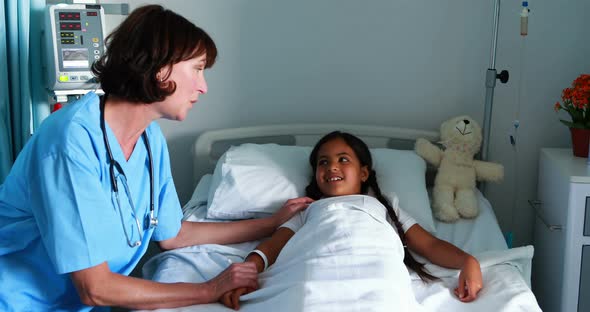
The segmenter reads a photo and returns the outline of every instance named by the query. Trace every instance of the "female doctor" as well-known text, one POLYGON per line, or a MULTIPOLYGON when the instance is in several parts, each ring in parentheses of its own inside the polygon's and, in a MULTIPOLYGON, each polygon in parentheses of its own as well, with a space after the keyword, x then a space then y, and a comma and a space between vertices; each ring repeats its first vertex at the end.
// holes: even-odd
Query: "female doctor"
POLYGON ((181 283, 161 284, 128 276, 145 252, 151 238, 165 250, 198 244, 213 243, 231 243, 256 239, 270 234, 296 212, 306 207, 305 203, 291 202, 267 219, 249 220, 227 223, 203 223, 181 222, 182 215, 171 173, 169 156, 164 136, 155 120, 162 118, 182 121, 201 95, 208 92, 203 70, 212 66, 217 54, 214 42, 204 31, 176 13, 156 5, 137 8, 106 40, 106 53, 92 68, 106 93, 101 98, 92 92, 61 109, 46 119, 21 152, 4 184, 0 188, 0 311, 78 311, 91 310, 91 306, 118 306, 136 309, 152 309, 216 302, 223 293, 239 287, 257 287, 256 267, 252 263, 233 264, 210 281, 200 284, 181 283))

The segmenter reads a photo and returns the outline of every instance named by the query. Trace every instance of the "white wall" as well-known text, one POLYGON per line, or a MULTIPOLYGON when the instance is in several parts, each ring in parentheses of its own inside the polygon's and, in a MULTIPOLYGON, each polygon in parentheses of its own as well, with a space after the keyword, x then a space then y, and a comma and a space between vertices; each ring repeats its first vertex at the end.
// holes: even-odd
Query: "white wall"
MULTIPOLYGON (((195 136, 208 129, 286 122, 330 122, 365 123, 437 130, 441 122, 454 115, 467 114, 482 122, 485 93, 485 72, 489 65, 494 1, 356 0, 310 0, 284 1, 262 0, 173 0, 156 2, 180 13, 207 31, 216 41, 219 51, 217 63, 207 74, 209 93, 203 96, 183 123, 164 121, 160 123, 168 139, 175 181, 182 204, 189 200, 193 187, 190 148, 195 136)), ((523 41, 519 33, 520 0, 502 1, 496 69, 509 69, 511 78, 508 84, 496 86, 489 159, 501 163, 506 167, 506 179, 501 185, 487 185, 487 196, 493 204, 503 230, 515 232, 515 245, 529 244, 532 238, 533 213, 526 200, 536 198, 537 156, 541 146, 570 146, 569 132, 559 122, 552 108, 560 93, 581 72, 590 72, 590 44, 586 33, 590 12, 590 2, 583 0, 529 0, 531 11, 528 36, 523 41), (509 144, 508 134, 519 111, 520 123, 516 149, 509 144)), ((130 0, 131 9, 146 2, 130 0)))

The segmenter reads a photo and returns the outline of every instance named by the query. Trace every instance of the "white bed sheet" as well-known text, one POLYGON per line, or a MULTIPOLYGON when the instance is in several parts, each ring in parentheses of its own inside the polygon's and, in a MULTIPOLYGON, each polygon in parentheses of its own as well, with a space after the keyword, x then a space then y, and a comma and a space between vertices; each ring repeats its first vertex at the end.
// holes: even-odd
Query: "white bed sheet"
MULTIPOLYGON (((456 299, 453 290, 457 282, 458 271, 446 269, 430 264, 426 265, 427 269, 435 275, 441 278, 440 281, 425 284, 413 273, 411 274, 413 295, 424 311, 541 311, 533 294, 530 289, 530 269, 533 250, 532 246, 508 249, 489 202, 478 192, 479 204, 482 211, 475 220, 461 220, 454 224, 436 223, 436 235, 454 244, 477 257, 481 263, 484 281, 484 286, 477 301, 469 303, 463 303, 456 299)), ((258 241, 228 245, 203 245, 184 248, 159 254, 146 263, 143 269, 144 277, 161 282, 203 282, 214 277, 232 262, 241 262, 248 252, 257 245, 258 241)), ((191 199, 184 208, 185 219, 192 221, 213 221, 206 219, 206 190, 210 180, 206 177, 200 181, 191 199)), ((284 299, 279 296, 265 297, 263 289, 248 295, 251 300, 242 306, 241 311, 277 311, 281 309, 284 299)), ((164 309, 160 311, 199 311, 204 312, 233 311, 216 303, 175 309, 164 309)), ((375 306, 368 310, 380 311, 389 309, 383 306, 375 306)), ((346 289, 347 282, 341 286, 346 289)), ((366 311, 366 308, 357 311, 366 311)))

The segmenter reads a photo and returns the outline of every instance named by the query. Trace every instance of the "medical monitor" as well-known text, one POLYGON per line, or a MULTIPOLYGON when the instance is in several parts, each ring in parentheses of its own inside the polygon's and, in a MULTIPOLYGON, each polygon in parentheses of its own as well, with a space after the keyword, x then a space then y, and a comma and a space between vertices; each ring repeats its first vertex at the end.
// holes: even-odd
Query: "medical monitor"
POLYGON ((90 69, 93 63, 101 57, 105 51, 104 39, 105 35, 105 26, 104 9, 99 5, 69 4, 57 4, 47 6, 44 37, 44 62, 46 73, 47 88, 52 91, 65 90, 85 90, 96 89, 100 87, 90 69))

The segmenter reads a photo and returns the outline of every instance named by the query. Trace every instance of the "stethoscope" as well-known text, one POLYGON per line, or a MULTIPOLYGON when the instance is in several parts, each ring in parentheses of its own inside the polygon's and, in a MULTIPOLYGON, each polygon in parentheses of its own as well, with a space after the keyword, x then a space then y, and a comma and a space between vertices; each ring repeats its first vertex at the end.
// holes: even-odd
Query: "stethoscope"
MULTIPOLYGON (((104 111, 105 107, 105 103, 107 95, 106 94, 100 98, 100 125, 109 159, 109 166, 111 183, 117 202, 120 216, 127 242, 130 247, 135 247, 140 246, 143 239, 142 228, 141 224, 137 216, 136 209, 129 195, 128 197, 139 235, 139 240, 135 241, 131 240, 126 228, 120 203, 119 196, 117 179, 115 175, 115 167, 126 180, 125 174, 119 163, 114 158, 111 151, 106 131, 104 111)), ((153 169, 153 162, 151 150, 148 138, 145 130, 142 135, 146 148, 148 154, 149 164, 150 192, 150 214, 146 219, 146 223, 149 229, 156 227, 158 224, 158 219, 154 215, 154 192, 153 169)), ((123 187, 127 188, 126 182, 123 187)))

